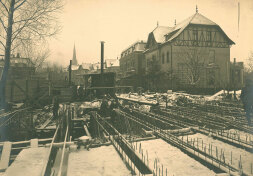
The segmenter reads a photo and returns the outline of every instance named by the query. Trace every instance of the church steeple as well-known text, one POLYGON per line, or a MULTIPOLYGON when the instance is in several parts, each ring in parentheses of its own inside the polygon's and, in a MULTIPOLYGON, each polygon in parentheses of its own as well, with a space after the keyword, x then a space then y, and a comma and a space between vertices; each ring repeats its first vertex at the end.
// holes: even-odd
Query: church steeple
POLYGON ((76 53, 75 44, 74 45, 73 54, 72 61, 72 65, 78 65, 76 57, 76 53))

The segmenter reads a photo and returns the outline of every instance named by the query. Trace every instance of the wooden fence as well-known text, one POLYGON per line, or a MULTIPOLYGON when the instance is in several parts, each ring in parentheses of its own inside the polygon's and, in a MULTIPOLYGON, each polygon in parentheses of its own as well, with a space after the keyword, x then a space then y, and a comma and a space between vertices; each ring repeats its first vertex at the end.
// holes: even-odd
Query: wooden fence
POLYGON ((40 79, 34 80, 21 79, 18 79, 14 80, 8 80, 7 83, 5 93, 7 102, 22 102, 28 99, 30 99, 39 96, 44 92, 44 93, 49 90, 49 81, 47 80, 38 80, 40 79))
POLYGON ((15 102, 15 103, 28 101, 33 100, 37 100, 44 97, 44 98, 48 98, 52 96, 56 92, 58 92, 57 95, 60 95, 62 100, 60 101, 69 101, 74 96, 75 92, 75 87, 69 87, 69 85, 68 81, 62 80, 50 80, 38 78, 36 79, 18 79, 8 80, 7 83, 5 93, 7 103, 8 102, 15 102))

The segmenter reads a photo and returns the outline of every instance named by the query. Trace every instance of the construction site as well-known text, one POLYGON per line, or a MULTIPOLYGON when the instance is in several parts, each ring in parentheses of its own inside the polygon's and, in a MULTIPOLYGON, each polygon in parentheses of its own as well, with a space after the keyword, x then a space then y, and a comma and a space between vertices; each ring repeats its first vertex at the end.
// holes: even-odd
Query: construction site
MULTIPOLYGON (((68 100, 66 94, 72 96, 73 88, 51 87, 53 103, 38 107, 20 105, 10 111, 2 113, 0 117, 1 139, 0 148, 1 146, 0 175, 7 176, 36 175, 40 176, 65 175, 74 176, 89 175, 110 175, 114 176, 139 175, 168 176, 168 175, 253 175, 253 127, 248 123, 240 98, 241 90, 232 92, 220 91, 213 95, 195 95, 168 90, 166 93, 144 92, 131 93, 129 87, 115 86, 115 73, 104 73, 102 65, 100 74, 85 74, 83 78, 86 86, 84 92, 79 89, 75 99, 68 100), (226 99, 227 94, 233 94, 234 100, 226 99)), ((101 43, 101 59, 103 64, 103 43, 101 43)))
POLYGON ((33 110, 28 108, 20 109, 1 116, 1 128, 7 130, 12 141, 0 142, 1 150, 1 175, 51 175, 142 175, 229 175, 252 175, 253 171, 253 134, 253 128, 248 126, 241 103, 235 102, 229 102, 222 100, 223 93, 212 96, 195 96, 182 93, 170 93, 161 94, 144 94, 140 95, 136 93, 122 94, 116 94, 116 97, 105 97, 91 101, 87 101, 67 103, 59 103, 59 119, 53 118, 52 105, 46 106, 42 109, 33 110), (102 107, 103 102, 108 102, 108 108, 102 107), (4 116, 9 118, 2 120, 4 116))
MULTIPOLYGON (((62 39, 69 37, 61 37, 58 50, 54 44, 55 61, 64 63, 68 57, 66 67, 49 66, 42 69, 43 60, 39 65, 33 64, 34 58, 21 57, 10 45, 17 44, 17 52, 24 50, 19 48, 19 43, 13 42, 14 38, 21 41, 34 40, 28 54, 33 51, 37 40, 56 35, 57 31, 51 20, 58 20, 58 10, 64 7, 61 0, 48 1, 26 0, 0 0, 1 13, 0 18, 3 28, 0 34, 6 32, 2 42, 4 54, 1 54, 0 69, 0 176, 196 176, 253 176, 253 69, 246 73, 243 62, 237 62, 235 56, 229 52, 234 43, 217 23, 200 14, 197 4, 193 15, 179 23, 175 20, 172 25, 160 26, 158 22, 155 28, 150 32, 148 27, 144 26, 138 34, 145 33, 147 40, 136 41, 120 53, 120 59, 105 59, 104 48, 105 41, 101 41, 101 57, 97 63, 77 63, 75 43, 72 60, 70 60, 62 39), (34 32, 36 37, 31 37, 34 32), (24 32, 19 34, 25 28, 24 32)), ((133 12, 132 2, 124 5, 132 8, 113 6, 103 14, 102 9, 111 5, 100 5, 104 1, 88 2, 81 4, 71 2, 64 14, 73 9, 72 14, 61 19, 72 19, 65 26, 72 28, 70 35, 88 43, 78 45, 84 48, 80 53, 85 53, 85 59, 89 57, 94 59, 98 52, 88 47, 95 47, 93 42, 103 37, 108 40, 114 37, 126 40, 133 36, 125 34, 134 31, 127 28, 131 25, 138 29, 137 23, 152 21, 150 10, 157 6, 150 1, 150 9, 140 16, 144 2, 141 2, 137 15, 131 17, 129 24, 123 17, 128 16, 133 12), (111 16, 105 16, 115 9, 112 17, 119 15, 120 19, 108 22, 111 16), (75 28, 79 29, 81 34, 75 36, 75 28), (117 14, 126 9, 124 16, 117 14), (74 20, 78 21, 76 26, 72 25, 74 20), (114 29, 106 28, 109 23, 114 29), (101 33, 111 31, 111 35, 101 33), (82 4, 85 8, 77 10, 82 4), (90 56, 86 56, 90 52, 94 52, 90 56), (87 16, 90 21, 84 21, 87 16), (120 29, 126 23, 125 29, 120 29), (84 15, 77 15, 78 11, 84 15), (132 23, 135 18, 138 22, 132 23), (82 21, 86 26, 81 26, 82 21), (90 32, 85 31, 90 27, 90 32), (89 34, 92 40, 88 40, 89 34), (95 18, 89 16, 93 14, 95 18)), ((117 40, 108 41, 108 51, 118 52, 127 42, 117 40)), ((164 14, 169 13, 168 7, 181 13, 188 8, 181 7, 186 1, 175 10, 175 5, 167 4, 164 14)), ((239 35, 240 3, 238 3, 238 29, 237 38, 239 35)), ((215 6, 206 5, 206 9, 217 9, 219 0, 215 6)), ((214 14, 217 20, 231 21, 218 15, 214 14)), ((166 4, 160 4, 157 14, 163 13, 160 9, 166 4)), ((50 55, 47 49, 44 60, 50 55)), ((236 27, 228 25, 231 30, 236 27)), ((224 11, 225 16, 229 11, 224 11)))

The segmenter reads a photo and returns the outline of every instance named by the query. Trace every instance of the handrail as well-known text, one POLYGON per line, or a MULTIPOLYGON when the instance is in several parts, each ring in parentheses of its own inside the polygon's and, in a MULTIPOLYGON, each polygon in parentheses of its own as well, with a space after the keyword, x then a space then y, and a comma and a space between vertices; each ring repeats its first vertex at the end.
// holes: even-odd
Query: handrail
POLYGON ((45 165, 44 164, 43 169, 41 175, 41 176, 45 176, 46 172, 45 174, 47 168, 49 157, 50 159, 50 155, 52 150, 53 144, 56 138, 57 132, 58 134, 59 127, 59 125, 56 130, 50 145, 50 148, 47 155, 47 161, 45 165))
MULTIPOLYGON (((13 142, 9 141, 12 143, 12 147, 14 145, 22 144, 26 144, 30 143, 30 140, 26 141, 21 141, 13 142)), ((47 138, 43 139, 38 139, 39 142, 41 142, 53 140, 53 138, 47 138)), ((4 144, 4 142, 0 142, 0 146, 3 146, 4 144)))

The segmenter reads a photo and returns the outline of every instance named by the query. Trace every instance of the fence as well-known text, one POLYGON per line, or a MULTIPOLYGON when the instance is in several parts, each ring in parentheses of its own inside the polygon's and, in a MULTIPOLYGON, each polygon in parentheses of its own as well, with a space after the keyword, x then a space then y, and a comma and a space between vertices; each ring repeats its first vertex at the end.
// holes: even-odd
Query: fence
POLYGON ((50 80, 52 81, 45 79, 38 78, 34 79, 18 79, 8 80, 6 84, 5 96, 7 102, 23 102, 31 100, 35 100, 36 101, 40 99, 38 98, 46 97, 50 96, 55 93, 55 90, 59 92, 58 94, 62 95, 62 96, 65 102, 71 98, 72 98, 73 92, 73 88, 69 88, 68 86, 68 82, 64 80, 50 80))
POLYGON ((44 92, 48 91, 49 81, 47 80, 42 80, 38 79, 36 80, 20 79, 16 79, 14 80, 8 80, 6 84, 5 94, 7 103, 8 102, 22 102, 33 97, 39 96, 42 92, 44 92))

